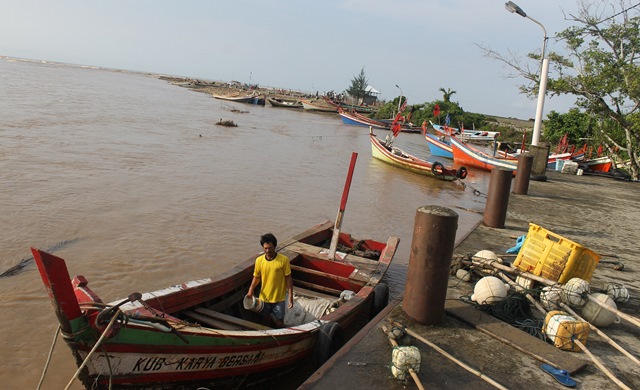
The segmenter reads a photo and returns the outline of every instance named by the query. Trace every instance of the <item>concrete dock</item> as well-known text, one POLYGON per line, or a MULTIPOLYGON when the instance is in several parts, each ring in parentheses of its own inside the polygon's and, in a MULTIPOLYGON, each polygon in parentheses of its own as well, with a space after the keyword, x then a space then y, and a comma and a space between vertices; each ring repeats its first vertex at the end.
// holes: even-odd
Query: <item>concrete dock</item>
MULTIPOLYGON (((585 353, 562 351, 518 329, 486 315, 463 301, 473 293, 474 282, 464 282, 454 276, 449 276, 445 321, 437 326, 423 326, 408 319, 402 310, 402 302, 393 302, 302 385, 300 389, 410 389, 418 387, 410 375, 404 383, 393 377, 390 368, 392 360, 392 346, 382 328, 400 323, 421 337, 435 344, 457 359, 507 388, 565 388, 540 367, 545 362, 569 370, 579 389, 615 388, 616 384, 601 371, 585 353)), ((640 311, 640 260, 638 243, 640 220, 640 184, 594 175, 577 176, 548 171, 546 182, 530 181, 528 195, 510 194, 505 226, 501 229, 485 227, 479 214, 479 226, 467 236, 458 238, 453 259, 487 249, 501 256, 515 244, 516 237, 527 234, 529 223, 534 223, 594 251, 602 256, 590 284, 592 293, 600 291, 609 283, 620 283, 628 288, 631 298, 628 302, 618 304, 619 311, 638 318, 640 311)), ((430 389, 469 388, 478 389, 491 388, 495 386, 464 369, 417 338, 410 338, 408 343, 419 348, 421 356, 420 370, 417 375, 422 385, 430 389)), ((640 389, 640 365, 611 346, 592 331, 585 346, 614 376, 630 389, 640 389)), ((636 358, 640 360, 640 328, 624 320, 600 329, 636 358)), ((509 262, 514 258, 503 257, 509 262)))

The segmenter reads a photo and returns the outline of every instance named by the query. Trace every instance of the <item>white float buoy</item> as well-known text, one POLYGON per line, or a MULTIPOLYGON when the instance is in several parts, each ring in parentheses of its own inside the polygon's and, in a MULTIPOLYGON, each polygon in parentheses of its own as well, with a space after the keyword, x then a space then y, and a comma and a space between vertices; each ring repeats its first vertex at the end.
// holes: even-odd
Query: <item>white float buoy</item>
POLYGON ((630 295, 628 290, 624 285, 613 283, 611 283, 606 286, 606 294, 610 297, 616 302, 621 303, 625 303, 630 299, 630 295))
POLYGON ((471 272, 470 270, 460 269, 456 271, 456 277, 461 280, 467 282, 469 282, 471 279, 471 272))
POLYGON ((482 250, 477 252, 474 256, 477 257, 488 260, 495 260, 500 261, 499 257, 492 251, 488 250, 482 250))
MULTIPOLYGON (((590 300, 588 300, 582 309, 582 317, 592 324, 599 327, 605 327, 613 323, 618 323, 622 320, 615 314, 590 300)), ((600 302, 617 311, 617 306, 612 298, 605 294, 599 293, 595 293, 590 295, 600 302)))
POLYGON ((489 304, 502 301, 506 298, 509 289, 509 285, 503 282, 495 276, 488 276, 480 279, 476 284, 474 288, 474 293, 471 297, 471 299, 479 304, 489 304))
POLYGON ((413 369, 416 373, 419 372, 421 357, 419 349, 414 346, 399 346, 394 348, 392 354, 392 365, 391 370, 394 377, 400 380, 405 380, 409 373, 409 369, 413 369))
POLYGON ((580 278, 572 278, 563 286, 562 295, 562 301, 570 305, 580 307, 584 306, 588 299, 587 297, 590 291, 588 282, 580 278))
POLYGON ((544 308, 550 311, 560 309, 560 303, 562 300, 561 296, 563 289, 557 285, 552 286, 548 286, 543 288, 540 294, 540 301, 544 308))

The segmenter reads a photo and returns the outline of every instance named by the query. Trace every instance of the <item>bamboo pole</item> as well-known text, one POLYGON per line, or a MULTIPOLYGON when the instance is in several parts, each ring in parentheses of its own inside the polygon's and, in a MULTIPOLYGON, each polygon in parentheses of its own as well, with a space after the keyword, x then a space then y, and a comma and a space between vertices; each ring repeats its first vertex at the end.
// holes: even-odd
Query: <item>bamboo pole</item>
MULTIPOLYGON (((589 323, 590 328, 597 334, 615 348, 633 361, 640 366, 640 360, 634 356, 618 344, 616 342, 595 326, 593 324, 589 323)), ((584 322, 589 322, 580 316, 566 304, 562 302, 559 302, 560 307, 570 314, 584 322)))
MULTIPOLYGON (((416 384, 416 385, 420 390, 424 390, 425 389, 422 384, 416 372, 411 368, 408 369, 408 370, 413 379, 416 384)), ((389 338, 388 329, 385 324, 381 327, 383 331, 387 336, 390 342, 393 347, 397 347, 399 346, 396 340, 395 340, 390 337, 389 338)))
MULTIPOLYGON (((432 348, 466 370, 470 372, 499 389, 505 390, 509 389, 484 374, 478 370, 470 366, 451 355, 447 352, 425 338, 414 332, 408 328, 404 327, 403 329, 410 335, 414 337, 432 348)), ((394 325, 402 327, 402 324, 395 322, 394 321, 394 325)))
POLYGON ((583 343, 577 339, 572 340, 584 353, 588 355, 600 370, 615 383, 621 388, 627 390, 631 390, 631 389, 611 373, 611 371, 606 368, 599 359, 596 358, 586 347, 583 343))

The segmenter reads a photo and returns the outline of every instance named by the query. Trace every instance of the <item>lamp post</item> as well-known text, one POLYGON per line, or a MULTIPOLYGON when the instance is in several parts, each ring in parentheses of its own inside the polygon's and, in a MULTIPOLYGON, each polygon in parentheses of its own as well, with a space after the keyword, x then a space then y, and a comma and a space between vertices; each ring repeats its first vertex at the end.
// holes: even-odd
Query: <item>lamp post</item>
POLYGON ((548 74, 549 60, 545 57, 546 43, 548 39, 545 27, 541 23, 527 15, 519 6, 511 1, 505 3, 505 7, 508 11, 529 19, 540 26, 542 28, 544 35, 541 57, 541 69, 539 91, 538 96, 536 113, 532 138, 532 146, 538 146, 541 130, 542 115, 544 106, 544 101, 546 93, 548 74))
POLYGON ((400 112, 401 105, 403 94, 403 92, 401 88, 396 84, 395 86, 400 90, 400 96, 398 104, 398 115, 400 112))

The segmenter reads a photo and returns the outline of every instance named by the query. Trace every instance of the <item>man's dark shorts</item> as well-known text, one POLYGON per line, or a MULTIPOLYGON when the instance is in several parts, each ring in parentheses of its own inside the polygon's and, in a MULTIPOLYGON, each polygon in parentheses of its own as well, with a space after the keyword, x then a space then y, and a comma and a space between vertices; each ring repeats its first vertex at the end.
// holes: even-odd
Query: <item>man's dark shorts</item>
POLYGON ((264 317, 266 317, 273 313, 276 320, 284 320, 285 314, 285 307, 286 309, 285 301, 280 301, 282 302, 270 303, 264 302, 264 306, 262 310, 259 314, 264 317))

